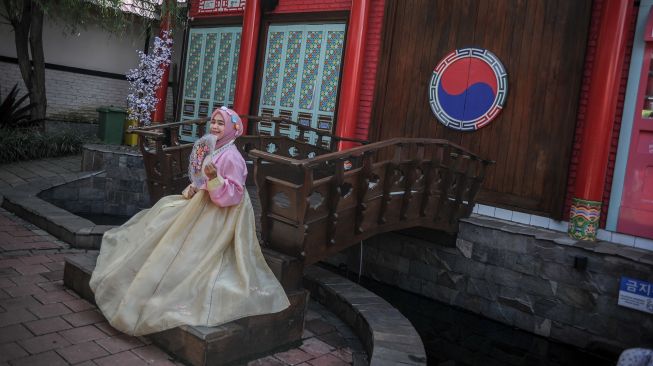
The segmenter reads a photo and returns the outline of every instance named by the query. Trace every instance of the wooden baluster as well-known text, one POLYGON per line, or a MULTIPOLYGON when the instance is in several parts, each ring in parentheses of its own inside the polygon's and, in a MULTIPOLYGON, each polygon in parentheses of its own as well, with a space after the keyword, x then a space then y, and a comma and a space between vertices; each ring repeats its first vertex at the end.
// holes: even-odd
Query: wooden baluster
POLYGON ((303 182, 301 190, 297 193, 301 199, 296 202, 301 202, 300 207, 296 208, 299 210, 297 215, 298 219, 297 234, 295 240, 302 245, 301 257, 305 257, 306 253, 306 238, 308 234, 308 226, 305 221, 310 205, 309 199, 313 191, 314 175, 312 166, 302 165, 301 167, 303 174, 303 182))
POLYGON ((462 193, 461 200, 462 200, 461 205, 460 217, 464 217, 469 216, 474 208, 474 196, 472 195, 472 191, 476 191, 478 188, 478 181, 476 180, 477 174, 475 174, 477 169, 480 164, 475 157, 467 155, 467 170, 465 173, 465 181, 466 185, 465 189, 462 193))
POLYGON ((413 195, 412 191, 415 183, 417 179, 417 168, 421 166, 424 156, 424 144, 418 144, 416 158, 411 160, 407 165, 409 170, 406 176, 404 188, 404 192, 400 214, 400 220, 405 220, 407 217, 407 212, 410 205, 412 201, 413 195))
POLYGON ((450 155, 451 153, 451 147, 448 145, 444 145, 441 150, 442 152, 442 156, 440 163, 439 171, 442 176, 438 188, 440 196, 434 208, 434 221, 439 221, 445 215, 444 211, 445 204, 448 199, 448 191, 453 175, 451 169, 452 160, 450 155))
POLYGON ((478 166, 479 171, 477 175, 473 177, 473 179, 467 197, 469 204, 468 210, 465 214, 467 217, 473 209, 474 203, 475 205, 476 196, 485 177, 486 169, 492 162, 486 160, 482 160, 474 156, 472 160, 475 164, 473 165, 478 166))
POLYGON ((265 177, 262 167, 262 159, 253 156, 255 182, 257 189, 261 211, 260 219, 261 233, 261 239, 264 244, 269 244, 269 220, 268 216, 269 212, 269 195, 265 177))
POLYGON ((434 171, 436 169, 440 166, 440 159, 438 155, 441 150, 440 145, 432 145, 430 149, 431 153, 430 159, 425 163, 424 182, 424 190, 421 203, 420 210, 420 216, 422 217, 426 216, 426 210, 432 193, 431 186, 433 181, 434 171))
POLYGON ((206 123, 195 123, 196 129, 197 132, 198 130, 198 137, 200 137, 200 138, 205 134, 206 130, 206 123))
POLYGON ((344 182, 344 164, 346 159, 345 157, 341 157, 336 160, 335 174, 331 180, 329 198, 329 217, 327 233, 328 237, 327 245, 333 245, 336 243, 335 238, 338 221, 338 215, 337 211, 338 205, 341 195, 341 187, 344 182))
POLYGON ((469 168, 472 167, 469 160, 467 155, 463 151, 457 150, 456 152, 458 165, 459 169, 456 170, 457 180, 458 183, 454 192, 455 196, 455 202, 458 203, 462 202, 464 193, 467 187, 467 180, 469 168), (466 164, 466 167, 463 169, 462 164, 466 164))
POLYGON ((155 142, 155 148, 158 156, 162 157, 165 155, 164 150, 163 143, 161 139, 156 139, 155 142))
POLYGON ((459 169, 457 169, 457 185, 454 193, 455 195, 454 211, 452 211, 448 222, 452 225, 456 224, 457 220, 464 215, 464 195, 467 190, 469 184, 471 184, 470 179, 474 166, 470 160, 468 155, 462 151, 458 150, 456 152, 459 169), (466 168, 462 169, 462 164, 466 164, 466 168))
POLYGON ((180 127, 174 128, 175 129, 167 127, 169 128, 166 129, 170 130, 171 147, 172 146, 177 146, 180 144, 179 141, 179 131, 180 127))
POLYGON ((356 211, 356 215, 355 234, 361 234, 363 231, 362 225, 364 220, 364 216, 367 209, 367 205, 365 201, 365 197, 369 188, 370 179, 372 175, 372 152, 368 151, 364 152, 362 157, 363 161, 363 165, 359 174, 358 187, 358 199, 356 211))
POLYGON ((445 222, 451 223, 452 217, 456 215, 451 209, 453 208, 455 203, 450 202, 450 193, 455 193, 461 186, 459 169, 463 159, 459 154, 451 152, 451 147, 445 159, 448 159, 446 166, 448 167, 446 177, 443 181, 443 194, 441 198, 439 218, 445 222), (451 186, 454 180, 454 177, 457 177, 456 184, 456 191, 452 191, 451 186))
POLYGON ((138 135, 138 144, 141 152, 144 157, 145 155, 149 149, 147 148, 146 143, 146 139, 143 135, 139 134, 138 135))
POLYGON ((398 168, 403 146, 402 142, 394 146, 394 155, 392 160, 385 164, 385 176, 383 186, 383 195, 381 204, 381 208, 379 213, 378 224, 384 224, 387 222, 386 215, 387 208, 391 200, 390 191, 394 183, 393 179, 394 171, 398 168))

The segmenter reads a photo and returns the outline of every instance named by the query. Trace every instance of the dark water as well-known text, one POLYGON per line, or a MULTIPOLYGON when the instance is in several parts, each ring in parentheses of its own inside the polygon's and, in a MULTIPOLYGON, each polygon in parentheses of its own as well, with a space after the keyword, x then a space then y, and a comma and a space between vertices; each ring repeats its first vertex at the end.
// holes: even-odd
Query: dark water
POLYGON ((97 225, 106 225, 119 226, 123 224, 129 220, 131 216, 111 215, 107 214, 87 213, 74 213, 76 215, 91 221, 97 225))
MULTIPOLYGON (((363 277, 359 284, 383 298, 390 303, 409 319, 421 337, 425 347, 429 365, 448 366, 489 366, 508 365, 585 366, 615 366, 618 354, 605 354, 591 353, 575 347, 550 340, 509 326, 470 312, 363 277)), ((350 279, 358 283, 358 277, 349 275, 350 279)), ((340 269, 339 274, 345 274, 340 269)))

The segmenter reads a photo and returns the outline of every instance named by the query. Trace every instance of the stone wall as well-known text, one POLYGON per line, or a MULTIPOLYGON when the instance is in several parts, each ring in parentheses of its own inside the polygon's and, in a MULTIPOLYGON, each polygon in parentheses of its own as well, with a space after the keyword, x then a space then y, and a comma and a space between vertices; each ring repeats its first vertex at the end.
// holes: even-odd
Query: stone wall
POLYGON ((85 145, 83 149, 82 162, 82 171, 100 171, 97 175, 51 188, 38 195, 43 199, 69 211, 75 213, 105 214, 123 216, 131 216, 144 208, 150 207, 144 166, 141 154, 134 148, 123 146, 95 145, 85 145))
MULTIPOLYGON (((459 235, 454 240, 434 239, 427 236, 395 233, 382 234, 365 241, 363 247, 362 274, 368 277, 458 307, 539 335, 587 349, 610 350, 638 346, 653 347, 653 315, 622 307, 617 305, 618 290, 621 275, 653 282, 653 252, 606 242, 589 243, 573 240, 560 233, 476 215, 461 222, 459 235), (586 258, 587 264, 584 269, 582 263, 586 258)), ((345 264, 351 270, 358 272, 361 248, 357 246, 330 259, 332 265, 345 264)))

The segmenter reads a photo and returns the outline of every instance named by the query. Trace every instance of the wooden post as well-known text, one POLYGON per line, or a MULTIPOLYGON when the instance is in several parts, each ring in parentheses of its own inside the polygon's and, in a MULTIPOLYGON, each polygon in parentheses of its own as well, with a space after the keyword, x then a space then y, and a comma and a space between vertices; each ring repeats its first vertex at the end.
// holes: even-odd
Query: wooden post
MULTIPOLYGON (((159 86, 156 92, 157 103, 154 111, 152 115, 152 123, 161 123, 165 122, 165 115, 169 76, 170 66, 168 65, 160 65, 159 67, 164 70, 159 86)), ((172 0, 163 1, 159 37, 163 37, 163 33, 171 30, 171 19, 170 8, 167 2, 172 0)))
MULTIPOLYGON (((243 19, 243 23, 239 56, 239 60, 234 101, 234 110, 240 114, 248 114, 250 109, 254 76, 261 15, 262 11, 261 6, 261 0, 246 1, 243 19)), ((244 132, 248 134, 248 123, 247 119, 242 119, 244 132)))
MULTIPOLYGON (((343 68, 335 134, 340 137, 354 138, 359 104, 359 94, 362 77, 365 46, 365 37, 367 30, 368 11, 370 7, 371 0, 354 0, 352 3, 347 33, 347 40, 346 44, 343 68)), ((354 146, 352 142, 346 141, 339 141, 337 146, 339 151, 345 150, 354 146)))
POLYGON ((603 10, 595 60, 591 75, 586 125, 583 129, 581 149, 574 196, 571 208, 568 233, 572 238, 595 241, 598 229, 602 197, 604 189, 611 135, 618 96, 623 61, 628 34, 627 29, 633 5, 633 1, 606 0, 603 5, 603 10))

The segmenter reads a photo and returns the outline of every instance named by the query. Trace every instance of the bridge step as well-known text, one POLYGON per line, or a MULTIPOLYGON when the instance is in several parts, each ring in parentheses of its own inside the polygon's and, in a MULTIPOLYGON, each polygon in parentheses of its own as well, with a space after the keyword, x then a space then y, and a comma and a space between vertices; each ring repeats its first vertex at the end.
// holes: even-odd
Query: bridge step
MULTIPOLYGON (((298 345, 301 341, 309 293, 299 287, 301 280, 301 268, 293 264, 289 257, 271 250, 264 250, 264 255, 274 273, 284 286, 291 304, 289 308, 279 313, 248 317, 216 327, 184 326, 153 334, 147 337, 171 354, 194 366, 215 365, 223 365, 255 358, 274 351, 298 345)), ((95 265, 98 253, 89 253, 68 256, 65 260, 64 275, 64 285, 73 290, 89 302, 95 303, 94 295, 89 286, 90 277, 95 265)))

